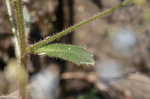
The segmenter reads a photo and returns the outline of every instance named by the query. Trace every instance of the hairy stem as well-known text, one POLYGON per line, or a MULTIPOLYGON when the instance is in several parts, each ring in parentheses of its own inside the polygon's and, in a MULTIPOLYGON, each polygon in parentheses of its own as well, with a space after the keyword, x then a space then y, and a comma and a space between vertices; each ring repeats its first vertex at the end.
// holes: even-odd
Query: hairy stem
POLYGON ((26 50, 25 50, 27 47, 27 40, 25 32, 25 28, 23 15, 22 4, 21 0, 16 0, 16 2, 14 2, 16 12, 17 26, 18 33, 19 37, 18 37, 21 53, 20 57, 21 55, 21 63, 25 65, 26 65, 26 57, 25 53, 26 55, 26 50))
MULTIPOLYGON (((16 47, 18 47, 16 51, 20 53, 18 55, 17 59, 18 58, 19 65, 21 68, 19 69, 24 69, 22 70, 26 71, 26 76, 27 74, 27 68, 26 70, 27 62, 27 58, 26 49, 28 44, 27 43, 27 37, 25 33, 25 29, 24 20, 22 6, 22 1, 20 0, 6 0, 6 4, 9 16, 10 22, 11 20, 12 27, 12 31, 15 35, 17 39, 16 38, 15 44, 16 42, 16 47)), ((19 83, 18 83, 21 99, 26 99, 26 92, 25 90, 27 79, 22 79, 22 74, 20 75, 16 75, 18 79, 17 79, 19 83)), ((22 71, 20 70, 16 70, 16 72, 22 71)))
MULTIPOLYGON (((18 34, 18 38, 20 49, 20 60, 19 58, 21 66, 26 67, 27 65, 27 59, 26 50, 25 50, 27 47, 27 38, 25 32, 25 27, 24 23, 25 25, 24 20, 23 13, 22 2, 21 0, 17 0, 14 2, 16 14, 17 24, 16 22, 17 26, 18 34)), ((26 85, 24 84, 22 84, 22 82, 24 83, 27 81, 20 81, 20 87, 19 85, 20 90, 20 94, 22 99, 26 99, 27 97, 26 98, 26 93, 25 89, 26 85)))
POLYGON ((49 36, 45 38, 45 39, 34 44, 30 46, 27 50, 29 52, 31 52, 36 49, 43 46, 44 45, 48 44, 48 43, 60 38, 66 35, 79 28, 83 25, 87 24, 97 19, 99 19, 114 12, 115 11, 120 8, 126 6, 130 3, 131 3, 132 0, 127 0, 118 5, 112 8, 99 13, 94 16, 89 18, 89 19, 84 20, 79 23, 72 26, 66 29, 65 30, 58 33, 55 33, 57 34, 50 37, 51 36, 49 36))

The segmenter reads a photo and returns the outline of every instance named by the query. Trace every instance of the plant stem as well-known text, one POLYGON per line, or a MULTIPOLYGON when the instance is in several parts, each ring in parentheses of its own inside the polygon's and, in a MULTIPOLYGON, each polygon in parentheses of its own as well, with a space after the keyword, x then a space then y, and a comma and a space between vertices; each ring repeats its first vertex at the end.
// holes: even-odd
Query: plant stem
POLYGON ((23 63, 25 67, 27 65, 26 62, 26 57, 25 53, 26 55, 26 50, 25 50, 27 47, 27 40, 25 32, 25 28, 23 14, 22 5, 22 1, 20 0, 16 0, 16 2, 14 2, 16 10, 15 8, 16 11, 17 27, 19 37, 18 38, 19 43, 20 47, 21 54, 20 52, 21 56, 20 54, 21 58, 20 56, 21 60, 20 58, 22 65, 23 63))
POLYGON ((32 52, 32 51, 37 49, 38 48, 43 46, 44 45, 48 44, 48 43, 60 38, 79 28, 83 25, 87 24, 97 19, 99 19, 114 12, 115 11, 120 8, 126 6, 130 3, 131 3, 132 0, 127 0, 118 5, 112 8, 99 13, 94 16, 89 18, 89 19, 84 20, 79 23, 72 26, 66 29, 65 30, 58 33, 57 32, 55 36, 54 34, 51 38, 50 36, 46 37, 47 38, 34 44, 30 46, 27 50, 28 52, 32 52))
MULTIPOLYGON (((6 0, 6 4, 9 16, 10 22, 11 20, 12 27, 12 31, 15 35, 17 39, 15 43, 16 43, 16 46, 14 47, 18 47, 17 53, 19 53, 17 59, 18 57, 19 66, 25 71, 26 71, 26 76, 27 74, 27 68, 26 70, 27 63, 27 58, 26 49, 28 44, 27 43, 27 37, 25 33, 25 29, 24 20, 22 6, 22 1, 20 0, 6 0)), ((25 76, 23 75, 16 75, 18 79, 19 88, 21 99, 26 99, 26 88, 25 90, 27 82, 26 80, 28 79, 22 79, 22 76, 25 76)), ((17 70, 15 71, 19 71, 21 70, 17 70)))
MULTIPOLYGON (((16 14, 17 27, 18 33, 18 39, 20 50, 20 60, 19 58, 20 62, 20 66, 21 66, 25 67, 23 68, 26 69, 27 63, 27 56, 26 52, 27 44, 27 37, 25 33, 25 26, 23 14, 22 2, 21 0, 17 0, 14 2, 16 14)), ((23 81, 21 81, 19 86, 20 90, 20 95, 22 99, 26 99, 26 85, 22 83, 25 83, 26 81, 21 82, 23 81)))

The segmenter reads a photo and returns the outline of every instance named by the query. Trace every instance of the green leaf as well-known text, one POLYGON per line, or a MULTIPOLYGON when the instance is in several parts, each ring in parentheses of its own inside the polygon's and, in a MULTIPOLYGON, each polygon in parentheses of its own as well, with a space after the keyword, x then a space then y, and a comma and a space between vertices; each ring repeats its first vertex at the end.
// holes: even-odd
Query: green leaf
POLYGON ((93 55, 84 49, 78 46, 65 44, 49 44, 51 45, 47 45, 42 47, 35 50, 34 51, 35 55, 36 54, 42 55, 45 54, 51 57, 57 57, 62 59, 67 60, 79 65, 84 64, 89 64, 93 65, 94 64, 93 55))

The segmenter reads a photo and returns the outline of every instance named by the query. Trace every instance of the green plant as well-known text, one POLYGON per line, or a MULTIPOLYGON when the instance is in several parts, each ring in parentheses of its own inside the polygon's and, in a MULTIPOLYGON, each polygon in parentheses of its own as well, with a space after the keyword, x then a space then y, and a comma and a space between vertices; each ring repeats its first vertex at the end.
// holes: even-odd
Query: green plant
MULTIPOLYGON (((45 39, 38 42, 32 45, 29 45, 27 42, 27 36, 25 32, 25 28, 22 7, 22 1, 20 0, 5 0, 6 2, 8 12, 12 27, 12 31, 16 38, 16 48, 18 48, 16 52, 17 52, 18 63, 22 69, 24 69, 26 72, 25 76, 26 75, 28 74, 27 71, 27 59, 28 59, 27 55, 30 53, 32 53, 40 55, 44 54, 49 56, 52 57, 56 57, 61 58, 65 60, 67 60, 79 65, 84 64, 88 64, 93 65, 94 63, 93 55, 84 49, 84 48, 73 45, 59 44, 48 44, 48 43, 60 38, 81 27, 82 25, 87 24, 95 20, 103 17, 112 13, 118 9, 122 7, 127 6, 133 0, 127 0, 118 5, 117 6, 99 13, 98 14, 77 24, 68 28, 61 32, 57 33, 54 35, 50 37, 46 37, 45 39)), ((20 93, 22 99, 26 99, 25 90, 26 84, 21 84, 27 81, 25 80, 27 79, 20 79, 20 77, 17 77, 19 82, 20 90, 19 89, 20 93)), ((19 71, 21 69, 17 69, 15 72, 19 71)), ((20 75, 15 75, 18 76, 20 75)))

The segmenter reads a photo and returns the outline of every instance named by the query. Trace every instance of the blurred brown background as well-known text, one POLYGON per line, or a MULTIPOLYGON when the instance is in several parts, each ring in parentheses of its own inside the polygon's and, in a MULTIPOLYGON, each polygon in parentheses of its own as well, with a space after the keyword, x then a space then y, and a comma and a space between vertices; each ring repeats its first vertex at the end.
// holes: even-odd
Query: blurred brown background
MULTIPOLYGON (((150 94, 149 96, 150 88, 150 65, 149 61, 150 57, 150 16, 150 0, 136 0, 135 4, 132 4, 126 7, 119 9, 114 13, 101 19, 95 21, 90 24, 82 26, 79 30, 77 30, 72 33, 53 43, 62 43, 73 44, 85 47, 89 51, 94 54, 94 57, 96 62, 95 66, 76 66, 76 65, 66 61, 54 58, 50 58, 45 56, 30 55, 29 66, 31 82, 32 82, 32 78, 40 72, 46 70, 44 69, 50 68, 48 72, 50 72, 53 78, 48 77, 53 80, 55 87, 55 79, 59 82, 56 88, 51 88, 52 90, 56 89, 60 92, 53 92, 49 95, 54 95, 53 93, 58 93, 55 97, 43 98, 44 99, 61 99, 59 98, 68 99, 150 99, 150 94)), ((125 0, 23 0, 24 4, 23 4, 27 11, 26 16, 27 20, 26 21, 29 26, 29 43, 32 44, 40 40, 49 35, 53 35, 53 34, 62 30, 70 26, 90 17, 97 13, 107 9, 111 8, 125 0)), ((4 74, 4 69, 9 63, 10 59, 15 58, 14 45, 12 40, 13 36, 11 32, 11 28, 5 5, 4 0, 0 0, 0 68, 1 72, 0 77, 0 95, 8 94, 7 81, 4 74)), ((50 90, 46 90, 48 95, 50 90)), ((43 79, 45 76, 47 74, 43 74, 43 79)), ((37 87, 41 88, 40 87, 41 82, 37 87)))

